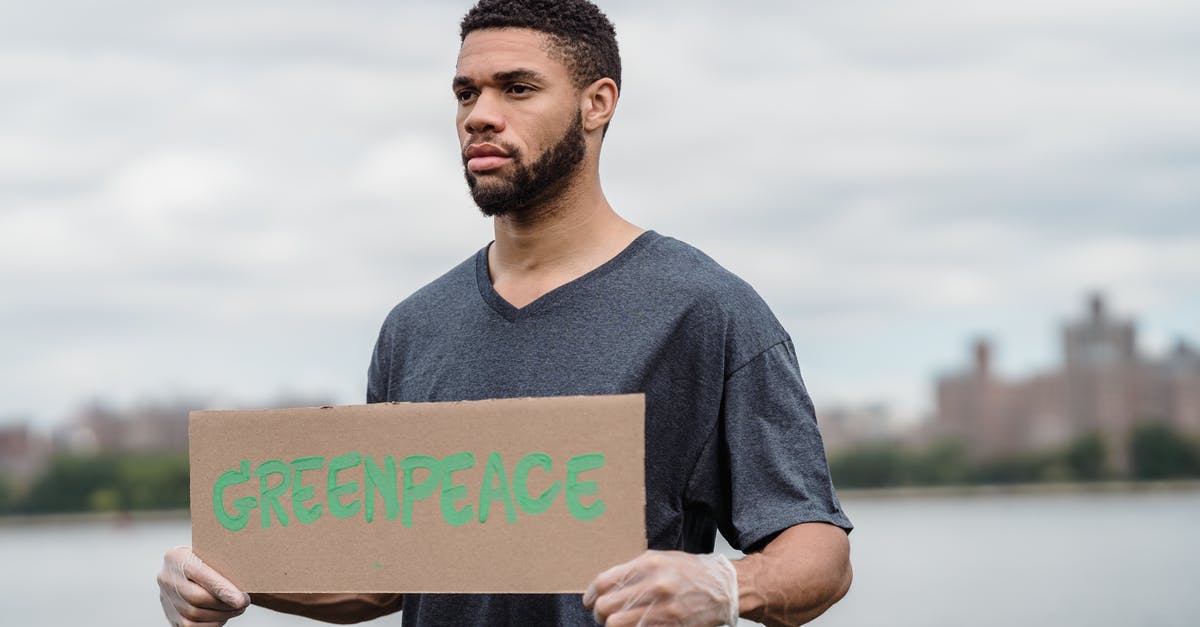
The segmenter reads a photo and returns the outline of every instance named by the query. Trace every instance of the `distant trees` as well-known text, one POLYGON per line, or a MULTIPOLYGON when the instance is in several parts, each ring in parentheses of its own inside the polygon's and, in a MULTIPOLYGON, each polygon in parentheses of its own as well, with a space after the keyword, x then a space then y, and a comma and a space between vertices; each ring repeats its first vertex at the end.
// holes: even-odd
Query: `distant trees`
POLYGON ((968 468, 962 445, 954 441, 943 441, 926 450, 916 451, 887 442, 878 442, 848 450, 830 458, 831 473, 836 484, 842 487, 885 487, 915 485, 939 485, 961 483, 965 480, 968 468))
POLYGON ((1067 447, 1064 456, 1064 461, 1073 478, 1086 481, 1102 479, 1107 475, 1107 454, 1106 445, 1102 435, 1096 431, 1092 431, 1079 438, 1067 447))
MULTIPOLYGON (((960 443, 948 439, 919 450, 888 442, 870 443, 830 457, 830 465, 835 484, 844 488, 981 484, 1005 484, 1047 481, 1094 481, 1113 477, 1108 468, 1109 455, 1104 438, 1097 431, 1081 437, 1061 449, 1037 453, 1030 453, 973 463, 960 443)), ((24 490, 0 476, 0 514, 23 513, 98 512, 188 508, 189 495, 188 462, 186 453, 144 453, 140 454, 62 455, 54 457, 40 476, 24 490)), ((1143 480, 1200 477, 1200 441, 1159 422, 1143 422, 1133 429, 1128 440, 1130 468, 1128 478, 1143 480)))
POLYGON ((944 440, 919 450, 888 442, 876 442, 851 449, 830 457, 830 467, 835 483, 840 487, 882 487, 972 484, 1007 484, 1052 481, 1094 481, 1113 478, 1129 478, 1143 480, 1200 477, 1200 442, 1159 422, 1145 422, 1134 428, 1129 438, 1130 471, 1128 477, 1114 476, 1109 465, 1110 456, 1104 437, 1098 432, 1086 433, 1062 449, 1025 453, 982 461, 971 462, 960 443, 944 440))
POLYGON ((9 492, 5 511, 4 488, 0 488, 0 510, 12 513, 51 513, 93 511, 99 512, 187 508, 189 499, 188 458, 185 453, 149 453, 145 454, 110 454, 90 456, 68 455, 56 456, 25 493, 20 495, 9 492))
POLYGON ((15 491, 11 483, 6 480, 3 476, 0 476, 0 515, 8 513, 13 510, 15 498, 15 491))
POLYGON ((1146 422, 1135 427, 1130 438, 1130 450, 1131 470, 1134 478, 1150 480, 1183 477, 1200 477, 1200 443, 1177 431, 1167 424, 1160 422, 1146 422))

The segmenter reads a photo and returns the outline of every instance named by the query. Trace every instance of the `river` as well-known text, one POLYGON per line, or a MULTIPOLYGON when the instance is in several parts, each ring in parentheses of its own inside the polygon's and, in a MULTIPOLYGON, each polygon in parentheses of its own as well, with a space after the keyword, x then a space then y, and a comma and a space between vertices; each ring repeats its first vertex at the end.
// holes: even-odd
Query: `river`
MULTIPOLYGON (((993 494, 974 496, 867 497, 847 494, 843 504, 857 526, 851 537, 855 579, 850 595, 813 624, 829 627, 911 626, 1194 627, 1200 621, 1200 488, 1167 491, 1061 494, 993 494)), ((164 549, 190 541, 187 522, 172 520, 115 526, 109 523, 0 526, 0 625, 165 625, 158 602, 155 576, 164 549)), ((275 627, 316 623, 255 608, 230 625, 275 627)), ((376 623, 399 624, 397 616, 376 623)))

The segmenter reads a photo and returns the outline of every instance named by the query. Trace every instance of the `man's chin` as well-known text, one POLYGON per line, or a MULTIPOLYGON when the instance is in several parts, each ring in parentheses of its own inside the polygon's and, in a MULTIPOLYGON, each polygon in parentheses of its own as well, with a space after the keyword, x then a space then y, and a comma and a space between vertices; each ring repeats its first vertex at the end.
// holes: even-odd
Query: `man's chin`
POLYGON ((471 190, 472 198, 484 216, 491 217, 506 215, 520 212, 520 200, 516 198, 511 187, 503 184, 494 185, 476 185, 471 190))
POLYGON ((507 177, 502 174, 502 168, 498 168, 481 172, 475 172, 463 169, 470 188, 475 189, 479 188, 496 189, 506 186, 511 186, 512 182, 507 177))
POLYGON ((504 204, 496 204, 480 203, 477 199, 476 204, 480 212, 484 217, 491 218, 520 215, 523 213, 523 209, 504 204))

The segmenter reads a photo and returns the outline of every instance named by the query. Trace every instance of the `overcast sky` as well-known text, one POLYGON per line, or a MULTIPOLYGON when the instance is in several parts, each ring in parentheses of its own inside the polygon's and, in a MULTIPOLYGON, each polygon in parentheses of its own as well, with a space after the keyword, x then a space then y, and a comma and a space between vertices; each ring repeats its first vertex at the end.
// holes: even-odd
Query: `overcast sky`
MULTIPOLYGON (((969 339, 983 333, 997 340, 1001 370, 1019 375, 1058 363, 1057 325, 1080 312, 1088 290, 1103 289, 1117 312, 1136 317, 1145 349, 1160 352, 1181 335, 1200 342, 1200 3, 1184 0, 842 1, 799 2, 602 2, 618 31, 625 67, 623 91, 601 163, 606 192, 618 211, 638 224, 691 242, 757 287, 791 333, 817 405, 886 401, 909 416, 929 410, 932 376, 963 364, 969 339)), ((391 306, 491 240, 491 228, 467 196, 457 155, 450 84, 457 48, 457 22, 467 2, 247 0, 197 3, 59 0, 0 3, 0 421, 29 419, 48 426, 89 398, 123 403, 182 394, 254 401, 287 392, 361 403, 368 359, 380 323, 391 306)))

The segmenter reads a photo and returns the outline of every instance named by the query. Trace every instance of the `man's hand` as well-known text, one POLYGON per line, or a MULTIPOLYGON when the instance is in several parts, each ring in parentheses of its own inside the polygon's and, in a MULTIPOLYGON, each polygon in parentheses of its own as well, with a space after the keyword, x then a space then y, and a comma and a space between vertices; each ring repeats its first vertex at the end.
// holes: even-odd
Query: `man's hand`
POLYGON ((250 598, 217 572, 205 564, 187 547, 175 547, 165 554, 162 568, 157 578, 160 589, 160 600, 167 618, 173 627, 218 627, 225 624, 228 620, 242 614, 250 603, 250 598))
POLYGON ((737 624, 738 610, 737 573, 727 558, 717 554, 699 555, 676 551, 661 551, 651 550, 630 561, 607 570, 594 579, 583 598, 584 605, 591 610, 597 622, 608 627, 621 627, 627 625, 681 625, 701 627, 737 624))

